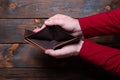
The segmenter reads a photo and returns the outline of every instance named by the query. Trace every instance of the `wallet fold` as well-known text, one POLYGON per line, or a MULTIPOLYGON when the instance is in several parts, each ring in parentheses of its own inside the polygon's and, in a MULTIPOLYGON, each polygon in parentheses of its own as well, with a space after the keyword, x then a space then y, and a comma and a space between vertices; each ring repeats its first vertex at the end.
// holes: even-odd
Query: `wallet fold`
POLYGON ((58 49, 59 49, 65 46, 66 45, 78 43, 80 39, 80 37, 75 37, 70 35, 69 32, 65 31, 65 30, 58 26, 49 26, 40 31, 36 33, 34 33, 34 32, 29 30, 25 30, 24 37, 25 41, 35 46, 44 51, 44 50, 49 49, 55 49, 53 50, 58 49))

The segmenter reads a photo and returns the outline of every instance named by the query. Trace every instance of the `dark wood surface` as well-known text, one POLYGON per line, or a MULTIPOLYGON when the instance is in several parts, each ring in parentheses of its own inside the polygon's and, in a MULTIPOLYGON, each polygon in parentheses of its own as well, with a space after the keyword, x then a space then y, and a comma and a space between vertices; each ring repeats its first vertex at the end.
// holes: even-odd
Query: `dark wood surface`
MULTIPOLYGON (((30 29, 31 30, 35 28, 36 26, 40 26, 41 24, 36 24, 35 19, 0 19, 0 43, 16 43, 14 42, 24 43, 23 37, 24 39, 24 33, 25 29, 30 29)), ((43 22, 42 18, 41 21, 40 19, 41 23, 44 23, 43 22)))
MULTIPOLYGON (((0 80, 75 80, 119 80, 118 78, 105 71, 101 68, 88 62, 83 59, 79 57, 73 57, 62 59, 57 59, 50 56, 46 55, 36 48, 31 45, 25 43, 23 38, 24 36, 24 30, 27 29, 33 30, 36 26, 41 26, 44 21, 45 20, 51 16, 55 14, 60 13, 68 15, 77 18, 92 15, 101 12, 106 11, 105 9, 106 5, 110 4, 111 0, 0 0, 0 80)), ((101 44, 102 44, 117 48, 120 48, 119 43, 119 36, 113 36, 109 35, 111 36, 95 37, 91 39, 101 44)))
POLYGON ((0 3, 0 12, 3 12, 1 13, 0 14, 0 18, 47 18, 57 13, 60 13, 68 15, 74 17, 79 18, 77 17, 89 15, 99 12, 104 9, 104 6, 109 2, 111 1, 109 0, 96 0, 98 1, 94 0, 58 0, 60 1, 56 0, 33 0, 35 1, 31 0, 1 0, 0 3))
POLYGON ((28 44, 0 44, 1 49, 0 56, 0 80, 36 80, 72 80, 74 79, 79 80, 117 80, 118 78, 114 76, 109 73, 109 74, 106 72, 101 68, 86 61, 78 57, 73 57, 61 59, 57 59, 44 54, 45 53, 42 53, 36 48, 28 44))
MULTIPOLYGON (((45 19, 0 19, 0 43, 25 43, 24 40, 24 33, 25 29, 28 29, 33 30, 35 27, 40 26, 41 26, 45 19), (39 20, 39 23, 36 23, 36 20, 39 20)), ((101 37, 95 37, 92 39, 98 42, 109 42, 113 41, 113 36, 105 36, 101 37)))

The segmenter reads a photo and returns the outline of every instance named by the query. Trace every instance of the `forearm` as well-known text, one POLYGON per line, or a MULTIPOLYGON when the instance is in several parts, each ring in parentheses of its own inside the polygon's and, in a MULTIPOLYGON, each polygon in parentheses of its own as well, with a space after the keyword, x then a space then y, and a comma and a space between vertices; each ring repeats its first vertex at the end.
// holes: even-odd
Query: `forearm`
POLYGON ((92 63, 93 63, 102 67, 106 70, 111 71, 116 74, 120 76, 120 64, 119 66, 120 62, 120 50, 119 50, 112 48, 97 44, 89 40, 85 40, 83 46, 82 44, 82 49, 80 51, 79 56, 87 60, 92 63))
POLYGON ((91 37, 104 35, 119 34, 120 32, 120 8, 118 8, 118 9, 107 12, 102 13, 95 15, 83 18, 80 18, 79 21, 83 34, 85 38, 90 38, 91 37))

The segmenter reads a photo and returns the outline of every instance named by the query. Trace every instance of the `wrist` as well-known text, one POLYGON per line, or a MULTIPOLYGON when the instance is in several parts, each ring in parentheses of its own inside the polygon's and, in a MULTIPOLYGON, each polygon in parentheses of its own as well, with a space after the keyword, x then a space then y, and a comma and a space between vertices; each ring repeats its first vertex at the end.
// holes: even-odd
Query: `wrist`
POLYGON ((76 50, 77 48, 76 53, 75 55, 77 56, 79 53, 84 43, 83 39, 82 41, 81 39, 80 42, 78 44, 76 50))
POLYGON ((78 19, 73 20, 75 21, 74 32, 78 35, 82 35, 82 32, 80 24, 78 19))

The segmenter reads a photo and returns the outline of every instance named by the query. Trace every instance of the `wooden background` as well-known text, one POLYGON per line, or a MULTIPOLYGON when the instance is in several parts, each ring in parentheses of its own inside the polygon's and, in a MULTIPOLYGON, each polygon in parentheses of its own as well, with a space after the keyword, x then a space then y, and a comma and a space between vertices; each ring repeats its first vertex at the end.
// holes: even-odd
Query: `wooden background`
MULTIPOLYGON (((50 17, 58 13, 59 13, 71 16, 75 18, 83 17, 95 14, 101 12, 102 12, 119 7, 119 3, 117 6, 117 2, 111 0, 0 0, 0 80, 74 80, 72 79, 79 80, 119 80, 118 78, 103 70, 99 67, 88 62, 78 57, 72 57, 64 59, 56 59, 47 55, 46 55, 39 50, 34 47, 30 45, 25 43, 23 39, 25 29, 32 29, 37 26, 41 26, 44 21, 45 20, 50 17)), ((113 36, 109 35, 111 36, 105 36, 92 38, 92 40, 105 45, 117 48, 120 48, 119 44, 119 40, 120 40, 119 36, 113 36)))

